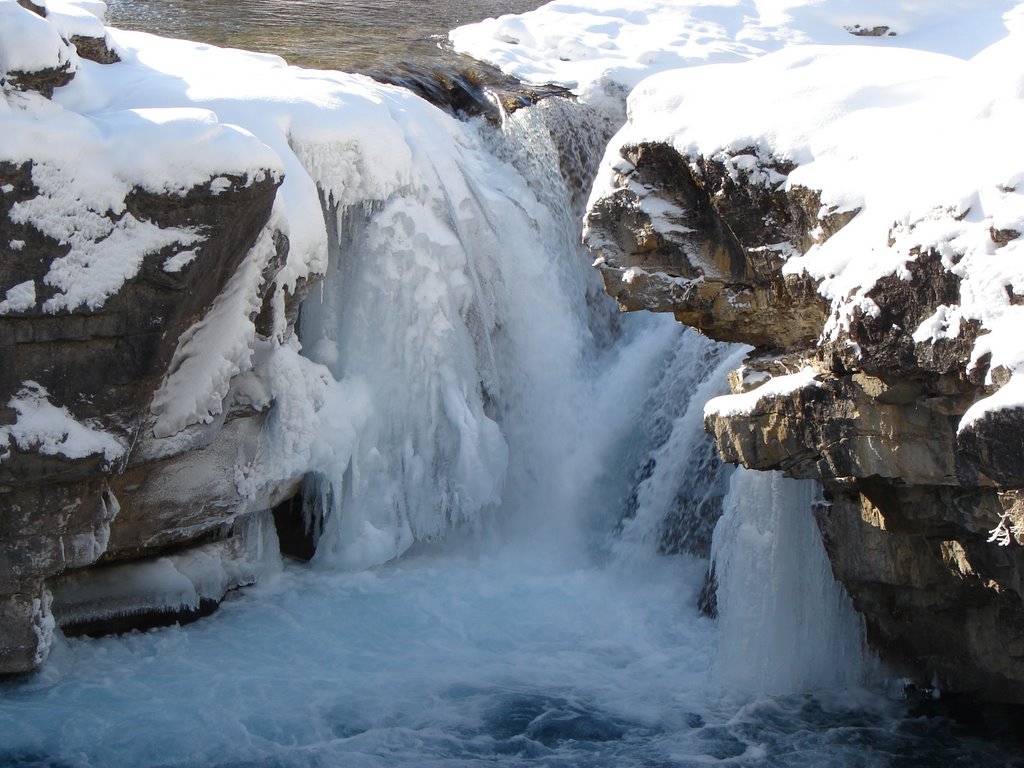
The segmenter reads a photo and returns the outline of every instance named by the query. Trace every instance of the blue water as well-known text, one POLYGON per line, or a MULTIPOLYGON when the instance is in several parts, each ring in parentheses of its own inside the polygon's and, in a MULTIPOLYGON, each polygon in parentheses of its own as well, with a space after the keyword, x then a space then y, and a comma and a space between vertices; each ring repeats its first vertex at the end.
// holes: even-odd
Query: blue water
POLYGON ((539 560, 522 548, 462 547, 461 554, 428 548, 387 566, 356 574, 326 573, 295 565, 271 581, 228 600, 217 614, 197 624, 110 639, 62 641, 45 670, 29 680, 0 687, 0 765, 85 767, 116 766, 683 766, 710 765, 835 766, 1024 765, 1011 745, 965 737, 949 720, 909 717, 902 706, 870 692, 844 691, 765 698, 722 694, 711 679, 716 625, 693 608, 705 563, 683 556, 646 561, 566 564, 539 560))
MULTIPOLYGON (((337 572, 328 562, 286 565, 281 573, 229 598, 215 615, 196 624, 95 640, 61 640, 40 673, 0 684, 0 765, 93 768, 112 766, 615 766, 1024 766, 1019 744, 936 716, 918 716, 912 704, 891 699, 883 677, 864 678, 863 685, 840 685, 815 653, 812 674, 803 675, 812 653, 787 649, 787 637, 837 650, 858 639, 845 618, 815 631, 791 631, 781 616, 823 617, 792 594, 764 591, 786 611, 747 611, 716 623, 695 608, 709 562, 692 554, 662 555, 664 507, 703 498, 686 484, 692 479, 724 486, 725 473, 693 460, 700 435, 700 406, 686 407, 693 392, 712 393, 711 374, 728 354, 679 331, 670 318, 617 320, 607 307, 596 309, 585 255, 575 252, 577 220, 565 209, 553 217, 550 250, 562 254, 559 268, 537 273, 546 289, 511 293, 495 330, 546 353, 570 373, 530 372, 525 360, 495 376, 525 402, 506 396, 503 428, 513 454, 505 504, 474 525, 439 542, 415 544, 401 559, 354 573, 337 572), (571 304, 592 315, 573 319, 579 360, 567 366, 544 318, 561 316, 571 304), (631 490, 636 509, 629 520, 620 520, 631 490), (550 283, 562 279, 572 290, 557 296, 550 283), (636 474, 652 458, 656 462, 646 482, 636 474), (764 614, 757 627, 741 619, 764 614)), ((318 47, 346 48, 332 33, 364 27, 363 54, 391 28, 406 24, 406 10, 444 9, 437 31, 490 4, 201 3, 178 7, 151 3, 112 2, 111 13, 117 24, 149 14, 159 30, 173 18, 184 36, 275 51, 308 64, 296 41, 315 39, 318 47)), ((796 567, 814 543, 790 540, 764 547, 781 561, 747 568, 723 606, 758 603, 763 573, 782 573, 790 584, 822 571, 796 567)), ((739 539, 759 537, 767 528, 742 516, 766 503, 749 492, 734 501, 731 528, 739 539)), ((496 271, 527 263, 527 255, 506 253, 521 244, 498 238, 496 271)), ((795 530, 792 516, 775 517, 772 530, 795 530)), ((521 145, 544 157, 530 132, 521 145)), ((558 190, 536 193, 552 209, 558 190)), ((410 38, 437 46, 422 29, 410 38)), ((517 208, 507 204, 498 219, 510 219, 517 208)), ((834 651, 836 668, 852 660, 834 651)), ((481 256, 465 242, 469 261, 481 256)), ((511 292, 511 279, 493 282, 511 292)))

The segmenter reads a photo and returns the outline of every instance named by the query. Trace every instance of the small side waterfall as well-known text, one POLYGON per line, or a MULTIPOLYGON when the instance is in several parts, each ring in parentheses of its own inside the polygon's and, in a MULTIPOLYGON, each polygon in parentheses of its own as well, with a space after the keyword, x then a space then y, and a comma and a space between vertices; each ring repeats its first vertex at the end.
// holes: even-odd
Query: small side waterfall
POLYGON ((863 640, 863 624, 842 587, 835 582, 811 509, 818 487, 812 481, 787 479, 780 474, 738 469, 732 478, 723 516, 714 534, 713 553, 717 582, 717 599, 720 636, 714 676, 721 685, 737 690, 781 694, 824 688, 851 687, 863 683, 869 668, 863 640))

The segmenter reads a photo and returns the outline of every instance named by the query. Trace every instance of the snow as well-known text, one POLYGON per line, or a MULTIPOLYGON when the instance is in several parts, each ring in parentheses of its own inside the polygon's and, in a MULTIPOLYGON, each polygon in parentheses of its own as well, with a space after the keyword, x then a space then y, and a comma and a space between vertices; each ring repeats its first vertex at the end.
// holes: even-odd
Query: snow
POLYGON ((712 416, 730 417, 754 413, 761 403, 769 397, 776 397, 794 392, 809 386, 819 386, 814 377, 818 372, 812 366, 806 366, 796 373, 772 377, 749 392, 719 396, 710 400, 705 404, 704 411, 705 418, 712 416))
POLYGON ((118 438, 88 423, 76 420, 66 407, 53 405, 49 400, 49 393, 36 382, 26 381, 18 392, 8 401, 7 406, 17 412, 17 419, 12 425, 0 426, 0 462, 9 456, 11 440, 21 451, 33 451, 46 455, 61 455, 71 459, 80 459, 100 453, 109 464, 124 455, 126 447, 118 438))
POLYGON ((34 281, 30 280, 15 285, 6 291, 4 300, 0 302, 0 315, 16 312, 24 312, 34 307, 36 303, 36 290, 34 281))
POLYGON ((16 0, 0 0, 0 77, 10 72, 24 72, 28 73, 70 65, 72 72, 77 57, 63 40, 58 30, 50 23, 35 13, 22 7, 16 0))
POLYGON ((105 37, 106 29, 102 19, 105 12, 105 3, 85 0, 45 0, 47 12, 46 19, 66 41, 73 36, 100 38, 105 37))
POLYGON ((251 367, 252 346, 257 334, 252 318, 260 310, 264 268, 277 252, 274 237, 276 219, 273 215, 257 241, 204 318, 184 332, 180 337, 165 380, 152 399, 151 411, 157 417, 152 431, 156 438, 168 437, 195 423, 209 424, 221 411, 233 377, 251 367))
POLYGON ((449 35, 456 49, 490 63, 528 82, 560 84, 589 99, 602 99, 632 90, 642 79, 654 73, 705 64, 736 62, 756 58, 784 47, 812 43, 882 47, 908 47, 969 57, 1005 34, 998 16, 1016 5, 1009 0, 957 1, 926 5, 916 0, 855 2, 836 0, 808 3, 801 0, 701 0, 697 2, 677 2, 673 0, 592 0, 582 3, 571 0, 554 0, 529 13, 506 16, 454 29, 449 35), (847 28, 888 26, 897 36, 877 38, 853 36, 847 28))
MULTIPOLYGON (((1024 281, 1019 233, 1024 231, 1024 150, 1015 134, 1024 114, 1024 68, 1018 53, 1024 43, 1024 4, 1011 2, 947 3, 928 8, 919 3, 770 2, 672 3, 649 0, 629 6, 599 0, 583 5, 557 0, 529 13, 460 28, 451 35, 457 47, 533 81, 550 81, 569 86, 584 98, 599 101, 629 91, 627 122, 610 143, 590 200, 614 193, 624 169, 619 147, 644 141, 669 142, 683 155, 713 157, 760 184, 821 190, 822 215, 860 211, 837 235, 801 255, 783 243, 764 244, 786 258, 784 273, 809 272, 834 308, 823 338, 840 339, 854 312, 877 314, 878 308, 867 294, 883 275, 909 276, 907 265, 923 251, 934 251, 961 281, 961 300, 908 331, 919 344, 951 337, 975 319, 985 331, 975 346, 972 362, 990 356, 990 367, 1024 372, 1024 340, 1017 331, 1024 319, 1024 306, 1018 303, 1024 281), (859 37, 845 29, 888 26, 896 36, 859 37), (768 166, 773 158, 798 165, 787 178, 768 166)), ((636 189, 656 229, 670 231, 672 219, 636 189)), ((988 404, 1005 408, 1006 394, 988 404)))
MULTIPOLYGON (((129 279, 137 274, 145 257, 169 247, 194 245, 203 238, 191 228, 161 228, 150 222, 140 221, 130 214, 126 214, 96 240, 81 236, 81 230, 73 230, 66 240, 72 246, 67 255, 54 259, 44 279, 45 283, 58 288, 60 292, 43 303, 43 311, 53 313, 63 310, 71 311, 83 305, 96 310, 129 279)), ((38 229, 48 235, 45 216, 35 217, 32 209, 49 206, 52 198, 42 206, 16 205, 17 211, 12 210, 12 219, 31 220, 38 229)))

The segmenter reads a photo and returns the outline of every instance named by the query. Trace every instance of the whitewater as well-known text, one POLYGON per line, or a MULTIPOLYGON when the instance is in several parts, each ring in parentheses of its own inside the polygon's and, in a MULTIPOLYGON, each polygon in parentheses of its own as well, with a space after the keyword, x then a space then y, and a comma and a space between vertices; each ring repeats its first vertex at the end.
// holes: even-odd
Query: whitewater
MULTIPOLYGON (((41 672, 0 686, 0 764, 18 766, 517 766, 859 765, 1013 764, 1009 747, 960 732, 946 720, 922 717, 893 695, 864 648, 861 623, 832 575, 812 515, 814 485, 721 466, 703 429, 704 403, 728 390, 725 374, 740 364, 746 349, 713 344, 664 316, 618 314, 579 242, 582 207, 615 119, 598 108, 556 100, 505 116, 501 127, 453 118, 405 92, 350 75, 296 71, 279 59, 120 32, 114 35, 129 65, 108 76, 83 61, 81 77, 56 98, 61 107, 100 120, 115 137, 133 130, 123 110, 156 110, 187 103, 192 112, 154 121, 181 136, 216 131, 254 174, 271 147, 285 179, 273 224, 287 229, 293 248, 281 285, 325 273, 304 301, 297 338, 279 328, 276 346, 253 340, 244 305, 221 325, 224 360, 235 360, 249 387, 274 397, 254 475, 237 479, 244 486, 306 470, 305 503, 320 544, 311 564, 279 559, 272 526, 261 529, 258 584, 229 596, 214 615, 194 624, 99 639, 57 639, 41 672), (717 619, 697 608, 714 556, 717 619), (251 162, 244 151, 253 136, 263 143, 251 162), (253 361, 237 357, 255 344, 253 361)), ((214 416, 167 393, 169 419, 191 424, 214 416)), ((200 173, 216 160, 199 151, 158 160, 200 173)), ((219 392, 224 382, 201 372, 176 384, 180 391, 219 392)))

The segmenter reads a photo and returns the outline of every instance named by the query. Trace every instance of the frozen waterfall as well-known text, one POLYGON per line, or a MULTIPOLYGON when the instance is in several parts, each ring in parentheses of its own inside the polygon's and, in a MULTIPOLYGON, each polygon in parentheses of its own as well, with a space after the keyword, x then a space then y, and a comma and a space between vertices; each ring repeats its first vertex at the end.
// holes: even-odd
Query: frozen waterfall
MULTIPOLYGON (((726 507, 715 541, 722 637, 719 664, 723 680, 775 693, 857 683, 863 675, 862 629, 840 587, 834 584, 810 510, 809 486, 776 478, 729 475, 703 431, 703 403, 724 389, 725 374, 740 364, 744 350, 707 341, 663 316, 617 314, 577 237, 582 202, 608 127, 598 112, 563 100, 551 99, 507 116, 500 130, 464 122, 449 126, 449 143, 430 147, 428 162, 417 162, 418 143, 410 143, 416 173, 403 193, 382 201, 339 202, 323 192, 329 235, 329 268, 324 282, 304 304, 300 331, 309 357, 328 366, 337 383, 328 395, 320 438, 333 460, 321 468, 308 492, 307 506, 323 527, 317 559, 322 566, 357 570, 394 559, 416 542, 436 540, 455 530, 495 533, 561 559, 602 552, 627 562, 680 551, 708 557, 714 525, 726 507), (792 670, 779 660, 796 656, 792 670)), ((330 161, 314 157, 313 168, 330 161)))
POLYGON ((842 701, 825 716, 799 697, 780 701, 768 718, 755 713, 761 697, 856 684, 862 669, 859 625, 823 560, 806 486, 722 467, 702 425, 703 403, 725 389, 725 376, 745 351, 710 342, 662 315, 618 313, 579 241, 582 202, 610 127, 598 113, 554 98, 507 116, 500 128, 457 121, 404 92, 332 74, 353 120, 310 114, 290 124, 290 216, 294 216, 304 170, 319 194, 326 225, 327 272, 303 302, 298 335, 274 350, 257 348, 257 368, 275 395, 250 480, 284 478, 309 469, 304 502, 321 536, 313 569, 291 563, 198 624, 99 640, 60 640, 44 673, 0 699, 0 760, 26 765, 357 766, 503 764, 631 766, 760 757, 767 742, 800 740, 800 755, 833 758, 832 730, 852 716, 842 701), (723 506, 727 511, 714 535, 720 618, 716 623, 696 610, 715 527, 723 506), (756 708, 737 715, 736 698, 756 708))

